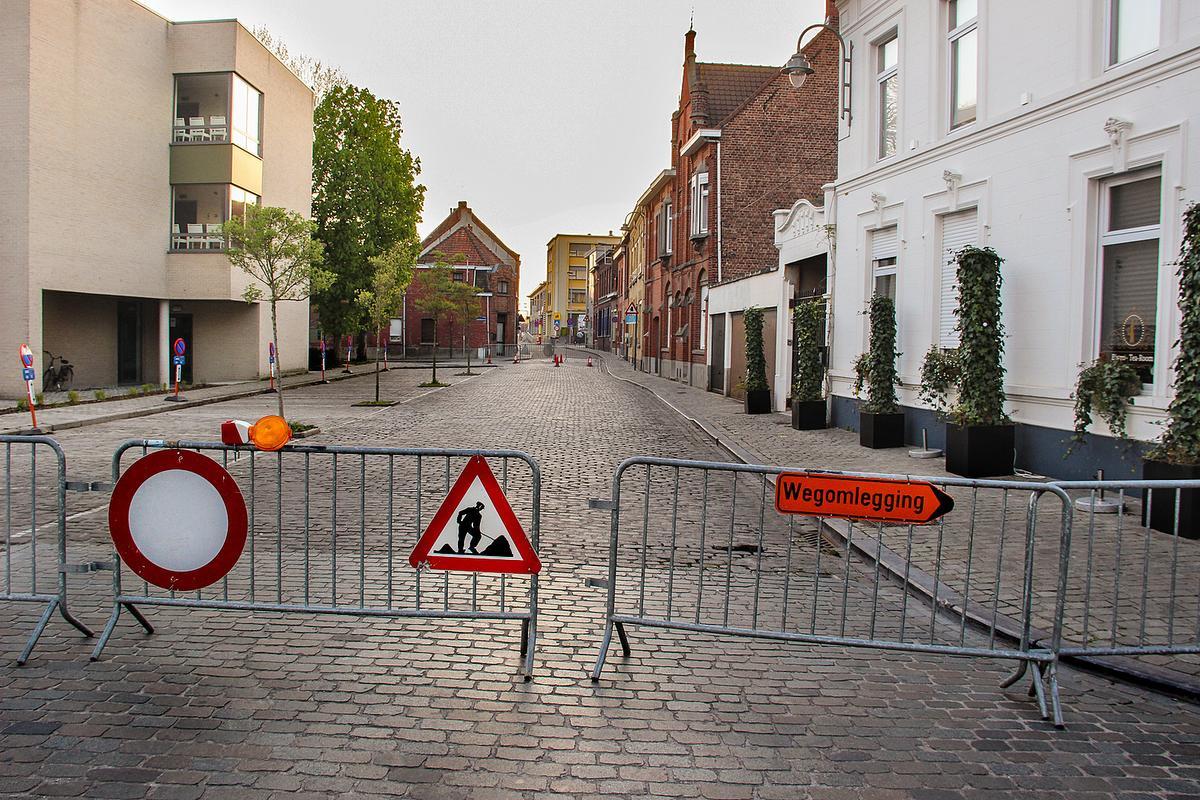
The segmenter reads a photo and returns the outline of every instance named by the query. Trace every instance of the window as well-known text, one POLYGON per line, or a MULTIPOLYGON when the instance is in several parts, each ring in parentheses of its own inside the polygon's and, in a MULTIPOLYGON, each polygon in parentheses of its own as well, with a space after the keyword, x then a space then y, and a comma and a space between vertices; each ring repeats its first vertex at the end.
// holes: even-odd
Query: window
POLYGON ((893 155, 897 152, 898 132, 898 81, 898 36, 894 33, 889 37, 875 46, 877 68, 879 136, 878 147, 878 157, 882 159, 893 155))
POLYGON ((224 73, 177 75, 175 79, 175 100, 172 142, 228 142, 229 127, 228 122, 230 86, 230 73, 224 73))
POLYGON ((959 344, 959 335, 955 311, 958 307, 957 254, 961 249, 977 242, 977 209, 974 208, 942 216, 942 267, 939 324, 939 346, 948 349, 957 348, 959 344))
POLYGON ((709 179, 706 171, 693 176, 690 182, 691 228, 691 236, 696 237, 708 234, 708 219, 709 179))
POLYGON ((569 251, 570 256, 579 257, 586 257, 592 248, 592 246, 588 244, 570 244, 569 251))
POLYGON ((976 120, 978 67, 977 49, 978 45, 978 0, 949 0, 949 30, 948 34, 950 70, 950 125, 952 129, 976 120))
POLYGON ((233 133, 233 142, 254 155, 261 156, 261 127, 262 97, 261 93, 238 76, 234 74, 232 96, 233 100, 231 109, 233 133))
POLYGON ((1111 66, 1145 55, 1157 49, 1159 42, 1161 8, 1159 0, 1108 0, 1108 14, 1107 25, 1108 51, 1107 64, 1111 66))
POLYGON ((586 303, 586 291, 581 289, 571 289, 569 293, 569 303, 572 305, 581 305, 586 303))
POLYGON ((172 186, 172 208, 171 250, 203 250, 224 249, 223 223, 232 216, 244 216, 246 205, 257 205, 261 202, 259 197, 238 187, 224 184, 181 184, 172 186))
POLYGON ((708 319, 708 303, 709 289, 707 285, 707 277, 706 272, 701 271, 698 278, 700 303, 699 316, 699 349, 705 350, 707 345, 708 319))
POLYGON ((871 232, 871 248, 873 293, 895 299, 898 251, 898 235, 896 225, 871 232))
POLYGON ((572 266, 569 270, 569 278, 572 280, 586 280, 587 274, 587 268, 583 266, 572 266))
POLYGON ((486 292, 490 290, 490 273, 485 270, 475 270, 475 286, 480 290, 486 292))
POLYGON ((452 272, 452 280, 456 282, 465 282, 465 277, 462 272, 457 271, 452 272))
POLYGON ((509 292, 509 285, 508 281, 504 280, 500 280, 498 283, 498 293, 506 296, 509 292))
POLYGON ((1161 178, 1159 174, 1142 172, 1106 183, 1102 190, 1100 236, 1099 245, 1102 265, 1100 309, 1099 349, 1101 358, 1128 363, 1138 371, 1144 384, 1153 383, 1159 266, 1159 247, 1161 208, 1161 178))
POLYGON ((665 200, 656 216, 657 249, 659 257, 669 256, 672 251, 673 223, 672 218, 672 205, 670 200, 665 200))

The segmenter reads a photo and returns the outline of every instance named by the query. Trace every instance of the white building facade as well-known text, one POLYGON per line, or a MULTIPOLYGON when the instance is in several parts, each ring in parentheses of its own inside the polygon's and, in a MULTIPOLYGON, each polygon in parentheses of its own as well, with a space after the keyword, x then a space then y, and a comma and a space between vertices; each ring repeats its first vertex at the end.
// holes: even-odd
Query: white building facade
POLYGON ((1135 473, 1139 465, 1097 420, 1087 446, 1064 459, 1073 423, 1073 392, 1080 367, 1102 357, 1129 362, 1141 373, 1144 386, 1130 413, 1129 432, 1134 439, 1153 440, 1172 396, 1172 364, 1179 323, 1175 272, 1184 209, 1197 199, 1200 174, 1200 3, 1185 0, 845 0, 838 2, 842 33, 852 46, 851 122, 841 121, 838 178, 826 210, 836 227, 831 356, 832 420, 837 426, 857 427, 857 402, 852 395, 853 362, 867 347, 866 303, 873 291, 894 295, 897 307, 900 395, 907 417, 907 441, 916 443, 925 427, 934 447, 942 442, 943 425, 918 399, 921 361, 931 347, 954 348, 956 293, 952 252, 968 244, 994 248, 1002 258, 1007 410, 1017 425, 1017 466, 1036 473, 1083 478, 1102 465, 1110 476, 1135 473))

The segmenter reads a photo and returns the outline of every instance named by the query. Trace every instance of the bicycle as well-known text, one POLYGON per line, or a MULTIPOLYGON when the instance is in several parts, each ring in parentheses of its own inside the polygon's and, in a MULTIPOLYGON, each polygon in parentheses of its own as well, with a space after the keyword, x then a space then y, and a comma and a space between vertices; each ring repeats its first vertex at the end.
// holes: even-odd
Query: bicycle
POLYGON ((55 356, 48 351, 42 351, 50 357, 50 362, 44 371, 43 391, 62 391, 68 388, 73 380, 73 367, 63 356, 55 356))

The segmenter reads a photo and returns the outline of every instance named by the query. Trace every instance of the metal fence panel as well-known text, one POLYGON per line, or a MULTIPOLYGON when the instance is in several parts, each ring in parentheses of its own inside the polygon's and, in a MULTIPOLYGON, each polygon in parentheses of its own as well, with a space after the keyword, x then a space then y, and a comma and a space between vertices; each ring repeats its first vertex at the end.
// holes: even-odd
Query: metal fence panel
MULTIPOLYGON (((776 475, 796 468, 640 457, 623 461, 613 479, 611 510, 607 623, 592 679, 599 679, 614 630, 628 655, 627 624, 799 642, 1018 660, 1020 669, 1004 685, 1010 685, 1029 671, 1043 713, 1062 723, 1057 700, 1056 654, 1038 643, 1029 611, 1033 596, 1057 591, 1057 556, 1049 569, 1035 568, 1035 545, 1041 538, 1058 545, 1062 526, 1070 524, 1063 493, 1046 483, 910 476, 931 483, 955 497, 956 509, 930 526, 892 525, 780 514, 775 510, 773 482, 776 475), (1057 496, 1062 506, 1045 511, 1039 532, 1039 500, 1046 494, 1057 496), (839 547, 831 543, 833 531, 842 534, 839 547)), ((839 472, 843 476, 905 479, 909 476, 839 472)))
POLYGON ((1061 580, 1055 612, 1052 645, 1062 656, 1135 656, 1196 678, 1200 673, 1200 530, 1187 530, 1181 523, 1183 490, 1200 490, 1200 480, 1178 481, 1112 480, 1061 482, 1055 484, 1073 496, 1076 522, 1068 532, 1061 555, 1061 580), (1168 530, 1162 532, 1146 526, 1156 506, 1167 510, 1168 530))
POLYGON ((45 606, 16 663, 22 664, 26 662, 56 609, 63 618, 87 636, 94 634, 70 613, 67 603, 66 478, 66 460, 62 449, 54 439, 44 436, 0 436, 3 506, 0 515, 3 521, 3 578, 0 584, 0 601, 36 603, 45 606))
POLYGON ((520 622, 525 675, 532 674, 537 615, 537 576, 473 574, 413 570, 407 557, 468 458, 478 455, 489 459, 496 476, 536 550, 540 531, 540 471, 536 460, 521 451, 491 450, 384 448, 293 444, 273 453, 209 442, 136 440, 123 443, 113 457, 114 484, 121 473, 123 456, 131 451, 143 454, 154 447, 196 450, 222 463, 238 483, 246 502, 249 521, 245 550, 231 572, 217 584, 186 594, 159 589, 124 571, 114 551, 113 611, 91 658, 99 658, 123 610, 128 610, 148 632, 153 628, 137 608, 150 605, 251 611, 315 613, 371 617, 512 620, 520 622))

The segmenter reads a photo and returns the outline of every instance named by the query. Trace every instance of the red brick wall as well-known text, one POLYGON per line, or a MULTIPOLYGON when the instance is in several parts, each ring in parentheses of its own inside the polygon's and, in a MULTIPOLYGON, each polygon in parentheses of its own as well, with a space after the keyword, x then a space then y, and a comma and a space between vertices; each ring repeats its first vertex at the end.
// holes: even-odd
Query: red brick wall
POLYGON ((823 205, 822 185, 835 179, 838 113, 838 58, 836 37, 823 31, 806 50, 815 70, 800 90, 792 88, 786 76, 780 76, 748 103, 724 125, 722 140, 722 277, 725 282, 776 267, 779 253, 774 246, 772 210, 790 207, 799 197, 823 205))

